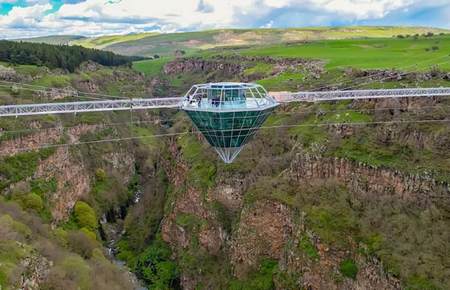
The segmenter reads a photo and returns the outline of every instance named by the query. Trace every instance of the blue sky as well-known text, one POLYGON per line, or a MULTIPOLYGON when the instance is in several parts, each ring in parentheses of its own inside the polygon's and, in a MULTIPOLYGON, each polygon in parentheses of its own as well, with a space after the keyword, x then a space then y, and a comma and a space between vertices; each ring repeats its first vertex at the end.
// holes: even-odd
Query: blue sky
POLYGON ((381 25, 425 26, 450 28, 450 0, 283 0, 121 0, 0 0, 0 38, 16 38, 60 34, 71 34, 91 36, 96 35, 133 33, 147 31, 173 32, 220 28, 250 28, 267 27, 278 28, 312 26, 381 25))

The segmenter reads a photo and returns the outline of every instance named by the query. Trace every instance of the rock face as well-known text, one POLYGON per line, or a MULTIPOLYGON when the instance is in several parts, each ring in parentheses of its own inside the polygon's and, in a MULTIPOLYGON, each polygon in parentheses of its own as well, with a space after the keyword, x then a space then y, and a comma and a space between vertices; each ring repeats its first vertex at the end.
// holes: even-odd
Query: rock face
POLYGON ((292 234, 294 226, 292 219, 292 214, 289 208, 281 203, 267 200, 268 201, 259 201, 250 207, 242 209, 239 225, 231 244, 231 260, 234 266, 234 274, 238 277, 243 277, 250 268, 258 264, 259 257, 269 257, 278 260, 282 258, 285 246, 292 234))
POLYGON ((434 79, 449 80, 450 78, 450 73, 445 72, 437 69, 432 69, 427 72, 404 72, 397 70, 379 70, 375 69, 371 70, 362 70, 353 68, 349 68, 344 72, 347 76, 355 78, 363 77, 367 82, 367 79, 373 81, 379 80, 382 81, 399 81, 403 80, 416 81, 425 81, 434 79))
POLYGON ((276 75, 289 69, 294 70, 300 70, 307 71, 311 77, 318 78, 324 71, 323 67, 324 65, 323 61, 294 58, 251 57, 239 56, 216 56, 210 59, 196 58, 181 58, 168 63, 164 67, 164 73, 168 75, 187 73, 199 73, 212 74, 222 78, 234 79, 238 78, 242 81, 252 81, 262 78, 261 74, 256 72, 248 74, 243 71, 253 66, 258 63, 272 64, 273 68, 269 73, 271 75, 276 75))
POLYGON ((53 266, 53 262, 49 260, 43 256, 33 252, 32 254, 26 257, 20 262, 21 266, 25 269, 20 279, 18 289, 29 290, 36 290, 40 289, 40 285, 46 278, 49 273, 51 267, 53 266))
POLYGON ((54 154, 40 164, 35 174, 35 178, 42 178, 49 181, 52 178, 56 179, 57 185, 56 191, 50 198, 52 205, 52 217, 55 223, 65 220, 69 215, 76 202, 77 201, 88 193, 90 189, 90 180, 84 164, 73 159, 67 147, 59 147, 54 154))
POLYGON ((44 146, 58 142, 62 138, 64 134, 67 134, 70 143, 78 142, 81 135, 95 131, 103 126, 97 125, 82 125, 71 127, 66 129, 59 127, 44 129, 39 128, 39 125, 34 125, 38 127, 30 129, 30 133, 24 130, 25 135, 17 138, 7 140, 0 143, 0 157, 10 156, 22 152, 32 150, 36 150, 44 146), (33 130, 37 131, 35 134, 33 130))
POLYGON ((423 207, 428 206, 434 200, 439 200, 444 198, 448 198, 450 193, 448 184, 442 182, 438 182, 430 178, 413 175, 408 175, 400 172, 358 164, 345 159, 337 158, 322 158, 305 154, 298 154, 291 165, 290 172, 291 177, 299 182, 321 180, 335 179, 348 185, 351 191, 366 195, 373 195, 373 193, 377 193, 374 198, 384 195, 394 195, 402 200, 414 203, 423 207))
MULTIPOLYGON (((277 260, 280 269, 294 275, 296 287, 307 289, 401 289, 400 280, 386 273, 380 261, 375 258, 358 253, 358 245, 356 241, 350 241, 352 250, 344 250, 324 242, 310 229, 305 221, 306 213, 294 209, 279 200, 264 198, 245 203, 244 196, 252 183, 258 182, 257 178, 221 171, 217 176, 215 185, 205 192, 189 186, 178 194, 171 205, 171 209, 162 222, 162 235, 176 253, 183 249, 188 249, 193 241, 197 241, 202 250, 212 256, 229 257, 233 276, 242 279, 257 268, 261 261, 268 258, 277 260), (236 216, 234 226, 227 230, 210 205, 217 202, 236 216), (355 261, 359 270, 354 279, 339 276, 341 262, 350 257, 355 261), (318 255, 317 260, 312 259, 299 249, 299 242, 307 236, 318 255), (187 215, 198 220, 198 228, 194 231, 185 224, 179 222, 179 218, 187 215)), ((381 199, 385 197, 393 197, 404 204, 413 204, 421 208, 426 208, 437 202, 449 198, 449 185, 425 176, 411 175, 385 168, 374 167, 339 158, 330 158, 298 152, 291 161, 289 166, 281 175, 299 189, 329 181, 345 186, 351 193, 355 193, 361 200, 381 199)), ((185 163, 177 147, 173 142, 170 151, 176 162, 166 164, 165 168, 171 182, 178 187, 186 186, 186 177, 189 172, 189 165, 185 163)), ((194 289, 198 283, 202 283, 202 274, 194 275, 183 273, 180 281, 184 289, 194 289)), ((276 289, 286 289, 282 281, 274 281, 276 289)))

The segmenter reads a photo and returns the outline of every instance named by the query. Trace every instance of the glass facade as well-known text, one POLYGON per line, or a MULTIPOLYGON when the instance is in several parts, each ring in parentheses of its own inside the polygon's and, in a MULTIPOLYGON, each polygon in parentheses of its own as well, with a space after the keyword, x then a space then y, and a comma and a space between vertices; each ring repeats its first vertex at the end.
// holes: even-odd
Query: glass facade
POLYGON ((273 110, 277 107, 278 103, 258 84, 235 83, 211 83, 207 84, 194 85, 185 96, 182 107, 188 115, 197 128, 204 136, 209 143, 216 151, 225 163, 231 163, 251 137, 255 134, 273 110))
POLYGON ((198 129, 212 146, 221 148, 240 147, 244 145, 256 132, 273 110, 274 106, 270 108, 261 110, 224 112, 202 111, 194 111, 190 110, 186 112, 198 129))

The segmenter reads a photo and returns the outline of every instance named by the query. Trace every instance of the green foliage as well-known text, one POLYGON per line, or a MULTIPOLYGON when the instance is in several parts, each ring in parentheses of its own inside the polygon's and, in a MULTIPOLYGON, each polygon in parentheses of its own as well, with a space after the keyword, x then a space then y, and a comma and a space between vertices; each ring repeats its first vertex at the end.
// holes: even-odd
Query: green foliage
POLYGON ((346 277, 354 279, 356 278, 358 271, 358 267, 354 261, 350 259, 345 259, 347 260, 342 261, 339 268, 340 272, 346 277))
POLYGON ((416 275, 414 275, 407 280, 405 289, 408 290, 439 290, 439 288, 432 283, 429 279, 416 275))
POLYGON ((78 201, 75 205, 74 210, 74 214, 76 221, 80 227, 81 228, 85 227, 90 230, 94 231, 97 229, 98 225, 96 214, 92 207, 86 203, 82 201, 78 201))
POLYGON ((175 262, 170 259, 171 251, 167 244, 159 238, 156 238, 144 252, 140 254, 134 267, 134 270, 137 276, 142 280, 152 289, 166 289, 173 288, 178 282, 179 273, 175 262))
POLYGON ((64 246, 64 247, 68 245, 68 232, 62 228, 60 226, 53 231, 53 236, 54 234, 55 239, 60 245, 64 246))
POLYGON ((25 224, 15 220, 8 214, 5 214, 0 217, 0 227, 11 232, 16 232, 14 233, 19 234, 20 238, 24 239, 28 239, 30 238, 32 233, 30 228, 25 224))
POLYGON ((368 237, 364 239, 364 242, 367 246, 368 254, 373 255, 379 250, 380 250, 383 244, 384 239, 383 238, 380 234, 375 233, 368 236, 368 237))
POLYGON ((191 165, 191 169, 189 171, 188 181, 199 188, 205 190, 212 186, 214 183, 217 168, 209 155, 205 155, 204 150, 204 146, 197 141, 193 135, 185 135, 178 139, 182 148, 183 155, 186 160, 191 165))
POLYGON ((81 290, 90 289, 91 287, 90 267, 81 257, 73 255, 74 256, 69 256, 64 259, 60 266, 57 266, 57 270, 59 268, 60 272, 57 274, 62 274, 61 281, 67 279, 74 282, 81 290))
POLYGON ((0 286, 5 287, 5 289, 14 289, 7 286, 12 286, 10 282, 12 282, 11 279, 14 275, 14 271, 17 269, 21 259, 25 257, 29 253, 30 249, 29 247, 23 246, 16 242, 11 240, 5 241, 0 240, 0 286))
POLYGON ((263 77, 271 73, 273 69, 273 65, 272 64, 264 63, 257 63, 257 64, 249 68, 248 68, 244 71, 244 75, 248 76, 253 75, 258 75, 262 77, 263 77))
POLYGON ((53 177, 48 180, 42 179, 34 179, 30 182, 31 190, 32 192, 37 194, 41 196, 54 192, 57 190, 57 182, 56 178, 53 177))
POLYGON ((108 66, 126 65, 131 63, 131 61, 142 58, 117 55, 111 52, 84 48, 79 46, 58 45, 54 45, 39 43, 13 42, 12 41, 0 40, 0 60, 2 60, 17 64, 25 64, 42 65, 51 68, 61 68, 73 72, 82 62, 90 60, 108 66))
POLYGON ((133 62, 132 68, 136 70, 137 71, 141 72, 148 76, 156 76, 162 73, 163 68, 165 64, 172 60, 172 58, 166 57, 156 59, 148 60, 137 61, 133 62))
MULTIPOLYGON (((415 39, 369 38, 370 39, 343 39, 318 41, 287 46, 285 45, 277 45, 245 49, 240 51, 240 54, 252 56, 297 57, 325 60, 327 69, 339 68, 349 66, 368 69, 383 68, 390 68, 394 67, 400 70, 425 70, 435 63, 435 59, 441 58, 445 58, 447 54, 442 50, 432 50, 426 51, 425 49, 431 47, 439 39, 440 45, 448 47, 450 44, 450 36, 436 36, 438 37, 415 39), (418 59, 424 60, 418 62, 418 59)), ((450 69, 448 64, 444 63, 440 66, 444 69, 450 69)))
POLYGON ((358 229, 359 225, 357 220, 350 210, 342 211, 340 207, 326 206, 313 206, 308 212, 307 221, 318 235, 326 242, 344 247, 348 246, 348 237, 358 233, 358 229))
POLYGON ((44 205, 41 197, 35 193, 28 193, 30 194, 26 194, 22 199, 22 202, 25 208, 34 210, 37 212, 41 211, 43 209, 44 205))
POLYGON ((80 230, 70 231, 67 237, 68 241, 68 245, 70 249, 84 258, 87 259, 92 257, 93 251, 96 248, 100 246, 100 244, 96 242, 94 233, 88 229, 84 228, 80 230))
POLYGON ((248 290, 252 289, 263 290, 267 290, 274 289, 273 277, 278 265, 277 261, 266 259, 264 259, 261 263, 260 267, 259 267, 258 271, 250 274, 247 279, 243 280, 237 280, 231 281, 229 289, 232 290, 248 290))
POLYGON ((29 176, 33 175, 38 165, 39 161, 44 159, 50 156, 54 151, 53 149, 45 149, 35 152, 20 153, 10 157, 7 157, 0 161, 0 178, 0 185, 0 189, 4 188, 8 185, 19 181, 29 176))
POLYGON ((176 223, 186 229, 190 231, 194 229, 198 229, 198 227, 202 225, 204 222, 203 220, 195 215, 186 213, 181 213, 176 216, 176 223))
POLYGON ((318 252, 314 245, 307 236, 302 236, 299 242, 299 247, 307 256, 313 260, 318 260, 320 257, 318 252))

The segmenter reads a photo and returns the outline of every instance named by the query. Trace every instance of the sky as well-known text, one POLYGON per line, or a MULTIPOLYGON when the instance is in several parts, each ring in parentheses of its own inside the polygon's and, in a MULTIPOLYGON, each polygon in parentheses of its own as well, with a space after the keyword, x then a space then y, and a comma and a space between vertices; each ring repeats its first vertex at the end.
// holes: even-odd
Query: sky
POLYGON ((76 35, 91 36, 145 32, 176 32, 223 28, 276 28, 318 26, 375 25, 425 26, 450 28, 450 0, 279 0, 0 0, 0 38, 19 38, 52 35, 76 35))

